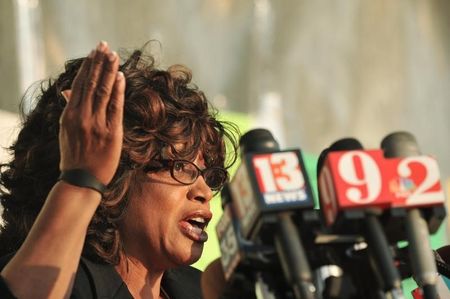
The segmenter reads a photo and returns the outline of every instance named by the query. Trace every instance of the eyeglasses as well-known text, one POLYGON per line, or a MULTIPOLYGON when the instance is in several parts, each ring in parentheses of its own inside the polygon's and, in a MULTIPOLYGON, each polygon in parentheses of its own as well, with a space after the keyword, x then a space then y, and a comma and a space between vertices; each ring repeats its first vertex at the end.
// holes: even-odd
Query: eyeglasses
MULTIPOLYGON (((164 159, 159 161, 162 166, 170 169, 170 173, 173 179, 182 184, 187 185, 193 184, 201 174, 209 188, 214 191, 219 191, 224 185, 228 179, 228 172, 224 168, 218 167, 212 167, 206 168, 202 170, 196 165, 192 162, 185 160, 168 160, 164 159)), ((159 167, 147 167, 146 171, 157 169, 159 167)))

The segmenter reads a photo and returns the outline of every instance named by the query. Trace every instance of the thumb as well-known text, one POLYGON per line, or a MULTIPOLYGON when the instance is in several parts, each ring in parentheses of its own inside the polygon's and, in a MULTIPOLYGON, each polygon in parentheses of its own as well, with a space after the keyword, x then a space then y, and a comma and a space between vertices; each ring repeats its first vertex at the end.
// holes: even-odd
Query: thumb
POLYGON ((69 101, 72 91, 70 89, 66 89, 68 90, 61 91, 61 95, 63 96, 66 101, 66 102, 70 102, 69 101))

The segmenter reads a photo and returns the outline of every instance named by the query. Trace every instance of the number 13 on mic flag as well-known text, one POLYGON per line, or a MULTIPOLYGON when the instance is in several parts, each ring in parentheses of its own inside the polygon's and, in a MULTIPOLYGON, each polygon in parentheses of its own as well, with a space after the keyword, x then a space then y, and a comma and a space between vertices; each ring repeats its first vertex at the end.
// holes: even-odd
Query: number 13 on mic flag
POLYGON ((248 153, 243 157, 241 165, 231 183, 230 188, 234 198, 236 199, 235 203, 236 213, 241 223, 241 227, 244 237, 248 237, 261 216, 266 213, 273 213, 292 210, 313 208, 314 204, 310 185, 301 155, 299 150, 287 150, 261 153, 248 153))
POLYGON ((311 197, 308 193, 310 188, 305 177, 304 165, 301 161, 300 155, 298 151, 286 151, 284 152, 278 152, 263 154, 257 154, 252 157, 251 161, 259 191, 266 205, 270 206, 280 204, 294 204, 298 203, 300 206, 309 205, 311 202, 311 197))

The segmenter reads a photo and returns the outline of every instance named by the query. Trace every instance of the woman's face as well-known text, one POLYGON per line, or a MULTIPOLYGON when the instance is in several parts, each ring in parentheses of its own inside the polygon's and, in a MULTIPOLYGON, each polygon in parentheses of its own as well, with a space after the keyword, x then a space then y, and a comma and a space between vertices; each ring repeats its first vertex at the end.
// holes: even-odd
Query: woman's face
MULTIPOLYGON (((138 260, 146 266, 163 270, 174 266, 192 264, 200 258, 207 235, 204 230, 212 216, 209 203, 213 194, 201 175, 192 185, 183 185, 172 178, 168 169, 147 173, 148 180, 142 183, 141 192, 138 191, 131 195, 125 218, 121 226, 120 231, 124 244, 125 255, 138 260)), ((193 162, 201 169, 205 168, 203 156, 199 154, 193 162)))

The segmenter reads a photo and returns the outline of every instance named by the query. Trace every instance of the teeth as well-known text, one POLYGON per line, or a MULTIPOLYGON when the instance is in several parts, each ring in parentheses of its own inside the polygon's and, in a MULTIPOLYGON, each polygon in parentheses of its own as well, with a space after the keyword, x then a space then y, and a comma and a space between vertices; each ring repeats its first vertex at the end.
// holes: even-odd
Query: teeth
POLYGON ((189 219, 199 223, 204 223, 206 222, 204 218, 200 217, 194 217, 189 219))

